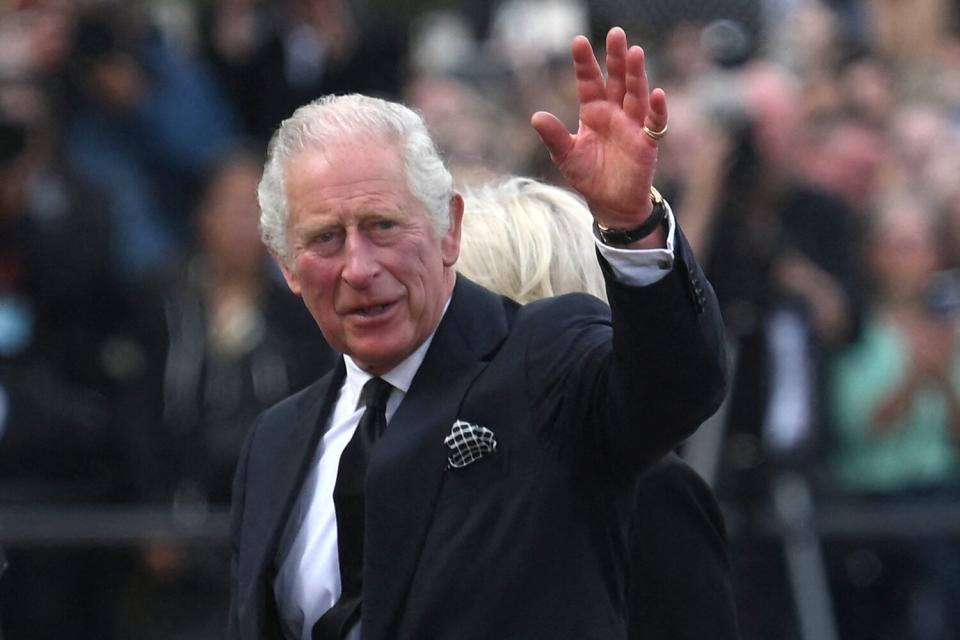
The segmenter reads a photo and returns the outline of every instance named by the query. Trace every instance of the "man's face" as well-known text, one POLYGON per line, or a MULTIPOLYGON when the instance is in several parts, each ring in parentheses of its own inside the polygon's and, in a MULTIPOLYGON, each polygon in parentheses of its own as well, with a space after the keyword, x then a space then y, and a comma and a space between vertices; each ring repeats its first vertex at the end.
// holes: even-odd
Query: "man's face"
POLYGON ((293 255, 283 269, 289 288, 303 299, 330 346, 352 357, 363 369, 375 374, 386 373, 410 354, 435 330, 456 278, 453 267, 459 253, 462 200, 454 196, 450 230, 440 237, 429 221, 424 205, 408 191, 401 157, 392 145, 346 140, 333 152, 304 151, 293 157, 286 166, 286 191, 289 208, 287 239, 293 255))

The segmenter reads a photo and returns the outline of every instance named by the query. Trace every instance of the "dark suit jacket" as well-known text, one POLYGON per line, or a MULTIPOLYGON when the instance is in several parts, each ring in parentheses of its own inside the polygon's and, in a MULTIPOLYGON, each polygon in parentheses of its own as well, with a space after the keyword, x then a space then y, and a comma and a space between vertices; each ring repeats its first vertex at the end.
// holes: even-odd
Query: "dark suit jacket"
MULTIPOLYGON (((522 307, 459 276, 452 300, 413 383, 372 454, 368 470, 363 616, 365 640, 528 638, 616 639, 626 637, 625 606, 628 526, 637 474, 692 431, 719 406, 725 386, 722 326, 714 296, 679 233, 675 268, 663 280, 647 287, 630 287, 608 279, 610 308, 591 296, 576 294, 538 301, 522 307), (459 470, 448 469, 444 438, 458 418, 495 431, 499 451, 459 470)), ((238 466, 234 491, 233 534, 234 553, 230 637, 249 639, 279 636, 272 586, 280 540, 343 377, 343 367, 264 413, 252 427, 238 466)))
POLYGON ((740 636, 728 554, 725 522, 719 505, 710 487, 695 471, 676 455, 670 454, 644 473, 639 483, 630 535, 630 581, 628 603, 629 640, 737 640, 740 636))

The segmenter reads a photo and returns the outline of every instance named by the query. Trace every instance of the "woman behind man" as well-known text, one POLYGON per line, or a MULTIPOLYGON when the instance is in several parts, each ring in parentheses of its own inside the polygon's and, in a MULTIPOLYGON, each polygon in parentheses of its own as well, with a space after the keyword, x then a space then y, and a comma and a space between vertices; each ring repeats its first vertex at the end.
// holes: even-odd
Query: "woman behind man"
MULTIPOLYGON (((631 580, 627 591, 630 640, 649 638, 691 639, 708 637, 723 640, 739 638, 723 517, 712 492, 700 476, 676 455, 670 455, 647 472, 637 486, 635 513, 629 533, 631 580)), ((465 206, 461 249, 457 271, 490 289, 522 303, 571 292, 586 292, 606 301, 604 282, 589 229, 593 219, 582 200, 574 193, 527 178, 511 177, 463 190, 465 206)))

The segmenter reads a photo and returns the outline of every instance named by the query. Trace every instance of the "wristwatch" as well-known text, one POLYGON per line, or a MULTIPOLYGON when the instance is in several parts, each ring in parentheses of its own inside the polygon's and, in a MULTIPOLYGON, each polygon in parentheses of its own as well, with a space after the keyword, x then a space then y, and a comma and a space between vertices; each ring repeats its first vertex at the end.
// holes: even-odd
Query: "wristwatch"
POLYGON ((643 223, 636 227, 628 229, 614 228, 604 226, 594 221, 595 230, 603 243, 612 246, 626 246, 650 235, 657 227, 666 222, 667 218, 667 211, 663 196, 651 185, 650 195, 653 208, 650 215, 643 223))

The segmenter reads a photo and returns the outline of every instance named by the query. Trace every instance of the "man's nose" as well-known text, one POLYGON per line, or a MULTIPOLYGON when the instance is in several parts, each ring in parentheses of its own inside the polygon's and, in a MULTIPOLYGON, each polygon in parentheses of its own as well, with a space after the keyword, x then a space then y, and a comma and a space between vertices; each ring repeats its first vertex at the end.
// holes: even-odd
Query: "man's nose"
POLYGON ((375 249, 362 233, 351 230, 347 234, 344 249, 345 260, 341 276, 343 280, 353 287, 358 288, 366 288, 379 271, 379 265, 376 259, 375 249))

